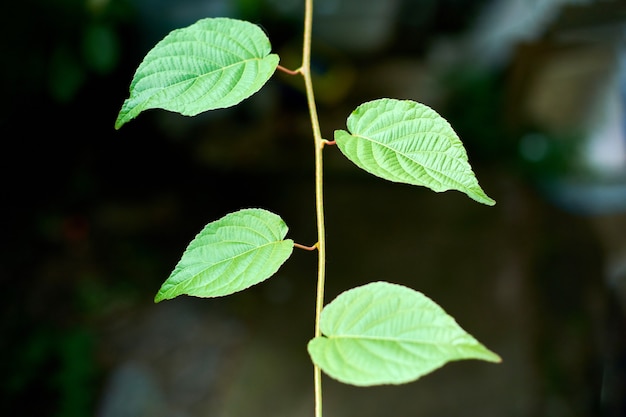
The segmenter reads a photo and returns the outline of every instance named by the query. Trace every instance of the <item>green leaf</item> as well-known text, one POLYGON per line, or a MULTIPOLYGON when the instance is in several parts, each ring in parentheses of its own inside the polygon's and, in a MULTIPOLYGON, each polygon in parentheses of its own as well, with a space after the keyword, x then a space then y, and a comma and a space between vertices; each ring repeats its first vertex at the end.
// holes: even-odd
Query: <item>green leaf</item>
POLYGON ((400 285, 383 282, 376 282, 349 290, 341 294, 323 309, 319 326, 324 336, 312 339, 308 345, 308 350, 314 363, 330 376, 342 382, 359 386, 367 386, 385 384, 400 384, 413 381, 451 361, 466 359, 478 359, 493 362, 501 362, 500 357, 483 346, 467 333, 439 306, 421 293, 400 285))
POLYGON ((170 276, 163 284, 155 298, 155 302, 173 298, 183 294, 200 297, 216 297, 228 295, 240 291, 265 280, 274 274, 289 257, 293 249, 293 240, 285 239, 288 228, 282 219, 277 215, 263 209, 245 209, 227 215, 216 221, 209 223, 190 243, 170 276))
POLYGON ((348 132, 343 130, 335 130, 335 140, 343 154, 358 166, 368 172, 384 179, 396 182, 425 186, 437 192, 453 189, 463 192, 476 201, 488 205, 494 205, 495 201, 488 197, 481 188, 469 164, 466 152, 460 140, 447 121, 433 110, 425 105, 407 100, 379 99, 362 104, 350 115, 347 121, 348 132))
POLYGON ((208 110, 234 106, 258 91, 269 79, 276 69, 279 59, 276 54, 270 54, 271 48, 270 42, 261 28, 249 22, 227 18, 205 18, 185 28, 172 31, 148 53, 136 71, 130 86, 130 97, 124 102, 115 124, 116 130, 145 110, 159 108, 192 116, 208 110))

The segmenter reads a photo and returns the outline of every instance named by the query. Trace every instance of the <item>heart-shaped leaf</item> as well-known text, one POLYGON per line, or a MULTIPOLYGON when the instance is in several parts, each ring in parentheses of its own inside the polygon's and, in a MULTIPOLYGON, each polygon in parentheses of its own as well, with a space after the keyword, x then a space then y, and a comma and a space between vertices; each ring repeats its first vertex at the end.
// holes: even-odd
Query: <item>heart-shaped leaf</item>
POLYGON ((495 201, 488 197, 481 188, 469 164, 464 146, 448 122, 428 106, 408 100, 378 99, 361 105, 351 113, 347 121, 348 132, 343 130, 335 130, 335 141, 344 155, 362 169, 387 180, 415 185, 425 186, 437 192, 453 189, 463 192, 473 199, 483 204, 494 205, 495 201))
POLYGON ((367 386, 383 384, 400 384, 413 381, 451 361, 466 359, 478 359, 493 362, 501 362, 500 357, 486 348, 467 333, 439 306, 421 293, 400 285, 383 282, 376 282, 349 290, 341 294, 323 309, 320 324, 323 336, 312 339, 308 345, 308 350, 314 363, 330 376, 342 382, 359 386, 367 386))
POLYGON ((227 18, 205 18, 185 28, 174 30, 150 50, 136 71, 130 86, 130 97, 124 102, 115 124, 116 130, 146 109, 160 108, 190 116, 209 110, 234 106, 258 91, 269 79, 276 69, 279 59, 276 54, 270 54, 271 48, 269 40, 261 28, 249 22, 227 18))
POLYGON ((155 302, 173 298, 183 294, 200 297, 216 297, 228 295, 245 289, 271 277, 289 257, 293 249, 293 241, 285 238, 288 228, 282 219, 277 215, 263 209, 245 209, 228 215, 207 225, 190 243, 173 271, 156 295, 155 302))

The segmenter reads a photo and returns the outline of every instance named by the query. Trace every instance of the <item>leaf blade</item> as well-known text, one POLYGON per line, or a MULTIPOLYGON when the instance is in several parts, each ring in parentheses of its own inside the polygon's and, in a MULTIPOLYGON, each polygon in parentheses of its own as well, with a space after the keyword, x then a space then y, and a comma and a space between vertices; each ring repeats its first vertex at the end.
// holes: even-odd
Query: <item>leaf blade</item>
POLYGON ((234 106, 255 93, 267 82, 276 69, 279 59, 276 54, 270 54, 271 46, 269 40, 260 27, 249 22, 228 18, 205 18, 187 27, 172 31, 151 49, 137 69, 130 86, 130 96, 124 102, 116 120, 115 129, 119 128, 145 110, 159 108, 189 116, 193 116, 205 111, 234 106))
POLYGON ((469 164, 467 155, 462 143, 448 122, 428 106, 409 100, 379 99, 362 104, 353 111, 347 121, 348 131, 342 130, 335 131, 335 141, 344 155, 363 170, 386 180, 414 185, 426 186, 436 192, 440 192, 453 189, 463 192, 476 201, 488 205, 494 205, 495 201, 486 195, 480 186, 469 164))
POLYGON ((207 224, 189 244, 178 263, 155 297, 155 302, 173 298, 183 294, 199 297, 218 297, 232 294, 264 281, 274 274, 289 257, 293 249, 293 240, 285 239, 288 229, 283 220, 277 215, 263 209, 245 209, 227 215, 216 221, 207 224))
POLYGON ((499 356, 487 349, 464 330, 434 302, 422 294, 406 287, 385 282, 376 282, 349 290, 341 294, 323 309, 320 325, 323 336, 312 339, 307 347, 313 361, 328 375, 342 382, 359 386, 367 386, 385 384, 400 384, 413 381, 451 361, 466 359, 478 359, 493 362, 501 362, 499 356))

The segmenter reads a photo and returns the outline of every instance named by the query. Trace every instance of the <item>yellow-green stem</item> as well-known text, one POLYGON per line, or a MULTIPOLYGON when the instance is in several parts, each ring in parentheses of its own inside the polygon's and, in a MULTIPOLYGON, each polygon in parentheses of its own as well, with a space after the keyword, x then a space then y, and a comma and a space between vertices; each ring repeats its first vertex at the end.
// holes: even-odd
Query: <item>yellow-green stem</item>
MULTIPOLYGON (((300 69, 304 79, 308 105, 312 127, 315 149, 315 193, 318 240, 317 244, 318 252, 318 271, 315 316, 315 337, 321 336, 320 323, 320 317, 324 302, 325 264, 325 239, 323 193, 323 151, 324 141, 321 134, 314 95, 310 68, 312 33, 313 7, 313 0, 305 0, 305 7, 302 67, 300 69)), ((322 417, 321 369, 314 363, 315 417, 322 417)))

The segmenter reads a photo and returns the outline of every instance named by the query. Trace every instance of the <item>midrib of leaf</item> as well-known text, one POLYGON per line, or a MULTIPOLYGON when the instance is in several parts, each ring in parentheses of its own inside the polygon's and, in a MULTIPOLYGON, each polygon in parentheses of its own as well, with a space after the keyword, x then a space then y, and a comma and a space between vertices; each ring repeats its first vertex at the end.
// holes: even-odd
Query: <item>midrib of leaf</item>
MULTIPOLYGON (((381 340, 381 342, 392 342, 398 348, 406 352, 411 356, 408 358, 403 360, 403 356, 395 354, 387 355, 382 355, 378 352, 376 352, 369 347, 361 344, 360 343, 359 348, 367 352, 373 356, 380 357, 384 357, 396 363, 415 364, 414 356, 419 356, 422 358, 430 356, 419 350, 417 352, 413 349, 408 349, 406 345, 416 346, 417 348, 422 347, 422 349, 430 350, 432 347, 439 348, 444 344, 440 344, 425 342, 402 342, 385 340, 381 340)), ((446 344, 447 347, 462 346, 460 345, 456 345, 446 344)), ((343 351, 340 351, 340 356, 345 357, 343 351)), ((361 369, 355 366, 350 366, 354 369, 361 369)), ((349 358, 344 362, 349 363, 349 358)), ((443 361, 447 361, 450 359, 443 359, 443 361)))
MULTIPOLYGON (((451 322, 447 321, 444 323, 433 323, 427 324, 419 323, 414 326, 402 330, 402 333, 409 333, 417 330, 428 329, 437 329, 442 330, 447 329, 455 331, 458 325, 456 322, 451 322)), ((386 316, 367 325, 360 334, 366 334, 380 325, 385 326, 389 321, 399 320, 398 318, 404 316, 403 312, 408 312, 412 313, 414 309, 405 309, 400 311, 399 311, 390 316, 386 316)), ((352 335, 353 333, 349 331, 334 332, 335 335, 352 335)), ((359 315, 359 319, 361 319, 367 315, 367 311, 365 311, 359 315)), ((352 320, 351 323, 357 323, 360 321, 352 320)), ((340 319, 337 319, 336 322, 344 322, 340 319)), ((349 328, 352 326, 347 326, 345 327, 349 328)), ((358 336, 355 332, 354 336, 358 336)))
MULTIPOLYGON (((172 87, 189 82, 190 80, 194 80, 192 85, 200 81, 203 77, 207 77, 216 73, 220 72, 225 73, 228 69, 239 66, 242 66, 251 62, 260 61, 264 58, 251 58, 231 64, 227 66, 218 68, 201 74, 195 75, 186 80, 170 84, 168 87, 172 87)), ((162 74, 166 73, 171 72, 166 70, 153 73, 154 77, 158 74, 162 74)), ((162 88, 154 87, 153 90, 159 90, 162 88)), ((186 91, 192 87, 189 87, 186 91)), ((143 91, 148 91, 147 89, 143 91)))
MULTIPOLYGON (((192 275, 191 277, 172 286, 174 289, 178 288, 188 281, 197 279, 201 275, 208 270, 215 267, 223 264, 227 262, 234 262, 238 258, 242 257, 250 253, 271 245, 276 245, 284 241, 279 241, 275 242, 271 242, 258 246, 254 248, 241 253, 232 257, 226 258, 217 262, 211 264, 206 267, 196 274, 192 275)), ((221 241, 224 243, 231 243, 250 244, 246 242, 235 241, 221 241)), ((247 265, 245 271, 251 266, 247 265)), ((200 261, 200 262, 209 264, 208 262, 204 262, 200 261)))
MULTIPOLYGON (((439 181, 431 174, 428 172, 435 172, 449 179, 451 183, 455 184, 458 187, 464 189, 468 188, 468 186, 455 180, 449 175, 442 171, 427 166, 420 162, 416 159, 409 156, 405 153, 395 149, 388 145, 369 137, 360 135, 352 135, 355 137, 363 138, 363 139, 375 144, 377 144, 384 148, 389 150, 396 154, 400 155, 412 161, 418 165, 425 170, 430 177, 434 180, 439 181)), ((446 157, 459 161, 464 162, 464 161, 446 154, 445 151, 417 151, 423 153, 427 153, 440 154, 446 157)))

